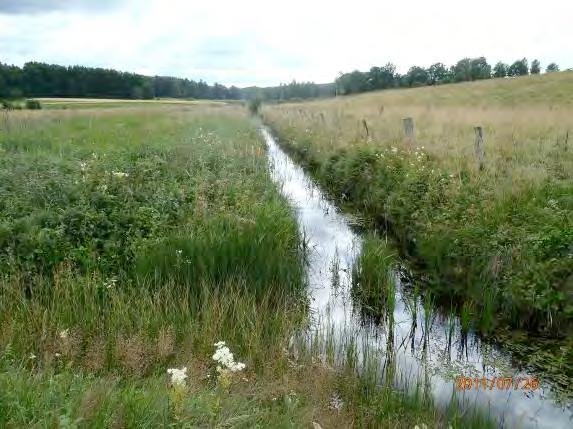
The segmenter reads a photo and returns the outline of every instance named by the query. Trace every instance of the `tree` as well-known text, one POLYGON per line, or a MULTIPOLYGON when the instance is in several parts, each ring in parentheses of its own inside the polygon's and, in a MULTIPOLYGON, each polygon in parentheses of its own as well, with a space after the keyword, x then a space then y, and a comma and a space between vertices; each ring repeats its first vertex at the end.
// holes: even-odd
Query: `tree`
POLYGON ((541 69, 539 60, 536 59, 532 61, 530 69, 530 74, 540 74, 541 69))
POLYGON ((516 61, 510 66, 508 71, 508 75, 513 77, 527 75, 529 71, 528 62, 526 58, 523 58, 523 59, 516 61))
POLYGON ((448 71, 443 63, 435 63, 429 67, 427 71, 429 84, 432 85, 440 84, 446 82, 448 77, 448 71))
POLYGON ((356 70, 350 73, 341 74, 336 81, 337 91, 340 94, 348 94, 364 92, 371 89, 370 82, 369 83, 368 73, 364 73, 356 70))
POLYGON ((455 82, 470 81, 472 77, 471 60, 468 58, 464 58, 457 63, 453 68, 453 78, 455 82))
POLYGON ((475 58, 470 60, 470 66, 471 80, 476 80, 487 79, 491 78, 491 66, 487 62, 484 56, 483 57, 475 58))
POLYGON ((500 78, 505 77, 508 75, 508 71, 509 67, 508 65, 502 62, 498 62, 494 67, 493 72, 493 76, 497 78, 500 78))
POLYGON ((546 71, 548 73, 557 72, 560 70, 558 65, 556 63, 552 62, 547 66, 546 71))
POLYGON ((413 87, 423 86, 428 84, 429 80, 428 72, 424 68, 416 66, 411 67, 406 75, 406 79, 408 83, 408 86, 413 87))
POLYGON ((370 86, 374 89, 383 89, 390 88, 395 86, 395 71, 396 69, 394 65, 388 62, 385 66, 381 67, 372 67, 368 73, 368 79, 370 86))

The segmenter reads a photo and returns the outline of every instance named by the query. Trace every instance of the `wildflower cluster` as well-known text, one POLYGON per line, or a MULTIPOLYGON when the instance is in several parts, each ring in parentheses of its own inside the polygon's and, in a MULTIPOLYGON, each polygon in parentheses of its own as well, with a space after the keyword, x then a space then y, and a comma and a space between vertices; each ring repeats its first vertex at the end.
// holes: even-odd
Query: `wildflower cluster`
POLYGON ((187 367, 184 367, 180 369, 174 368, 170 368, 166 371, 171 377, 171 383, 173 386, 180 387, 185 387, 186 385, 187 371, 187 367))
POLYGON ((170 375, 171 387, 172 387, 169 391, 170 405, 175 419, 180 420, 183 413, 186 392, 187 366, 180 369, 176 368, 171 368, 167 369, 167 373, 170 375))
POLYGON ((225 341, 220 341, 214 344, 216 350, 212 358, 218 363, 217 367, 217 371, 220 373, 229 372, 236 372, 240 371, 244 369, 246 365, 243 363, 234 361, 234 357, 230 350, 226 345, 225 341))

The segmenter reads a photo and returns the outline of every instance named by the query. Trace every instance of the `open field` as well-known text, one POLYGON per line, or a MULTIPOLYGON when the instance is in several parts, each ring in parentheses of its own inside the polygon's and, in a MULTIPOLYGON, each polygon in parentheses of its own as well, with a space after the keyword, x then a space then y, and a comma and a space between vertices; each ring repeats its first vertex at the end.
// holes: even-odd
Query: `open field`
POLYGON ((228 104, 232 104, 232 102, 183 99, 161 98, 149 100, 135 100, 113 99, 85 98, 36 98, 45 109, 71 109, 94 108, 99 108, 103 107, 107 108, 118 107, 141 107, 176 106, 190 106, 194 105, 209 106, 223 106, 228 104))
POLYGON ((334 368, 311 353, 293 356, 290 341, 294 332, 307 323, 303 249, 293 214, 270 180, 263 141, 242 109, 233 106, 179 105, 169 106, 4 112, 0 124, 0 377, 0 427, 220 427, 311 427, 314 421, 326 427, 409 427, 424 423, 431 426, 482 427, 487 422, 452 410, 437 410, 423 394, 411 396, 377 385, 366 377, 357 377, 352 367, 334 368), (218 372, 212 356, 217 342, 224 340, 245 369, 218 372), (166 369, 187 367, 187 379, 181 385, 170 381, 166 369))
POLYGON ((467 321, 467 327, 490 334, 503 332, 504 328, 521 329, 530 334, 561 339, 556 346, 548 347, 557 358, 556 373, 572 377, 573 348, 571 341, 573 322, 573 110, 571 102, 573 72, 548 75, 402 90, 392 90, 306 103, 270 105, 263 108, 263 118, 280 137, 285 148, 307 167, 336 200, 361 216, 366 224, 379 231, 390 229, 404 251, 426 272, 426 285, 438 301, 454 307, 467 321), (484 127, 485 169, 480 170, 474 148, 474 126, 484 127), (414 118, 415 141, 405 140, 402 120, 405 116, 414 118))

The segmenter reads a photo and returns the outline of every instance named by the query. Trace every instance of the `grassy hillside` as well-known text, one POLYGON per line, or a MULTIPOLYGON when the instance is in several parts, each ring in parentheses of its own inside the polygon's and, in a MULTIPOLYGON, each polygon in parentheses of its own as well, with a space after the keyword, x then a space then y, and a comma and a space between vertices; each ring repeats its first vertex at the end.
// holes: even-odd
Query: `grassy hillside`
POLYGON ((511 78, 493 79, 438 86, 427 86, 411 89, 401 89, 372 92, 350 97, 352 99, 360 99, 362 104, 381 102, 393 105, 413 105, 417 104, 443 106, 447 105, 480 106, 484 107, 496 105, 503 106, 544 105, 548 107, 571 106, 573 102, 571 95, 573 91, 573 72, 562 72, 539 75, 534 75, 511 78))
POLYGON ((405 252, 422 263, 431 274, 433 292, 445 302, 455 302, 460 312, 473 315, 474 325, 487 332, 505 325, 562 337, 571 330, 573 318, 573 130, 573 72, 514 78, 415 89, 384 91, 316 102, 266 106, 263 117, 280 136, 286 148, 299 157, 336 199, 360 213, 375 228, 391 228, 405 252), (485 169, 480 171, 474 148, 474 126, 484 127, 485 169), (405 139, 402 121, 405 117, 414 118, 415 141, 405 139))

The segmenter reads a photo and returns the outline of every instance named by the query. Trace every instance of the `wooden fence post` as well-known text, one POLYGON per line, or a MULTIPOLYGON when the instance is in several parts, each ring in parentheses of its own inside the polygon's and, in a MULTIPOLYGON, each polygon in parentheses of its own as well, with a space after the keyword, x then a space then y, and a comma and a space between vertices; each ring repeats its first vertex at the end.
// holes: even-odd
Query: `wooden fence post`
POLYGON ((475 153, 477 160, 478 160, 479 170, 483 170, 485 167, 485 155, 483 135, 483 127, 479 126, 474 127, 475 137, 474 145, 475 153))
POLYGON ((369 129, 367 123, 365 119, 362 119, 362 124, 366 132, 366 137, 369 137, 369 129))
POLYGON ((405 133, 406 142, 411 145, 414 143, 414 123, 412 118, 408 117, 403 119, 404 135, 405 133))
POLYGON ((8 109, 4 109, 3 119, 4 125, 3 127, 6 132, 9 133, 10 131, 10 121, 8 109))

